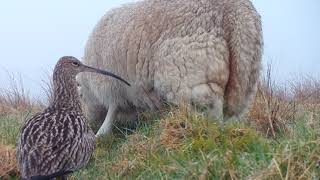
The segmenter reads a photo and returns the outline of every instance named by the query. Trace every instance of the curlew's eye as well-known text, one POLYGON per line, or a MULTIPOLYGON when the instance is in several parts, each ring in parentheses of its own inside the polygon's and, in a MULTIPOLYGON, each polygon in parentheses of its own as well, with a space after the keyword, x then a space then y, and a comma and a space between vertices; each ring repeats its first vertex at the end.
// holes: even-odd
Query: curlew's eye
POLYGON ((80 64, 79 62, 72 62, 72 65, 77 66, 81 65, 80 64))

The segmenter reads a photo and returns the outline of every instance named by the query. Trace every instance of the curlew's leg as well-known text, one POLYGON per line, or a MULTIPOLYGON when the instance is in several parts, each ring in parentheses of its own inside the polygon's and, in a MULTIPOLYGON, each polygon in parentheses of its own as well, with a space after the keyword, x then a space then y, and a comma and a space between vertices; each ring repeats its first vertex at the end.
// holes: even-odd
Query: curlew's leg
POLYGON ((96 137, 110 133, 113 121, 115 118, 115 117, 117 110, 117 105, 112 104, 111 106, 110 104, 108 110, 107 115, 102 125, 98 131, 96 135, 96 137))

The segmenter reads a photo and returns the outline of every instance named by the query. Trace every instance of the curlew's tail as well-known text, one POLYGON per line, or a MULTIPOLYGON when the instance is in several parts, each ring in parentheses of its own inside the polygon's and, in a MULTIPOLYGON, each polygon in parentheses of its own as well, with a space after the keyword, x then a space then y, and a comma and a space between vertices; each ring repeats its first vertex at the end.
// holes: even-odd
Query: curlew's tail
POLYGON ((66 175, 72 173, 72 171, 62 171, 60 172, 54 173, 49 175, 43 176, 42 175, 38 176, 33 176, 32 175, 31 180, 50 180, 54 178, 61 177, 66 175))

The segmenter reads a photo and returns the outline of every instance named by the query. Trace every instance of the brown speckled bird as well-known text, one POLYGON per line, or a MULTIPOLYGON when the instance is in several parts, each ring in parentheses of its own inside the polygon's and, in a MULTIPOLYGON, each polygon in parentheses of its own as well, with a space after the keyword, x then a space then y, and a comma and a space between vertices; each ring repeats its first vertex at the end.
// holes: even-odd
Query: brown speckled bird
POLYGON ((95 148, 95 136, 91 129, 88 125, 82 111, 79 96, 77 90, 76 75, 81 72, 93 72, 102 74, 113 77, 122 81, 129 85, 131 85, 120 77, 108 72, 83 65, 78 59, 70 56, 66 56, 61 58, 55 67, 53 75, 54 101, 42 112, 37 114, 24 123, 19 140, 17 150, 17 155, 21 173, 22 179, 53 179, 57 177, 66 178, 68 174, 86 165, 92 155, 95 148))

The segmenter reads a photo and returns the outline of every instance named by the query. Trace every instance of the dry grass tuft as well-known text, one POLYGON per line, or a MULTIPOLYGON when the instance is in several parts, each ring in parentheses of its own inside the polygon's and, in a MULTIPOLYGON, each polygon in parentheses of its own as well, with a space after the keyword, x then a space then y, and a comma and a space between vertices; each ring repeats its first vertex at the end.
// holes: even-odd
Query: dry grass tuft
POLYGON ((138 169, 139 164, 137 164, 138 161, 133 160, 129 160, 125 158, 126 159, 121 160, 118 162, 113 164, 112 167, 112 171, 117 172, 118 175, 122 177, 125 176, 126 176, 131 172, 135 170, 137 167, 138 169))
POLYGON ((292 88, 291 88, 294 94, 294 99, 295 99, 301 103, 306 104, 315 105, 319 105, 320 103, 320 80, 316 78, 308 76, 303 76, 299 78, 298 78, 294 81, 290 83, 292 88))
POLYGON ((296 99, 292 98, 289 94, 287 89, 282 87, 276 86, 271 76, 271 66, 268 66, 267 73, 266 77, 260 82, 256 96, 251 109, 248 115, 250 120, 256 125, 258 130, 262 131, 266 136, 271 137, 275 137, 279 132, 283 132, 287 131, 287 125, 295 120, 297 112, 297 103, 296 99))
POLYGON ((9 179, 10 176, 17 176, 19 173, 16 157, 16 151, 13 147, 0 145, 0 177, 3 179, 9 179))
POLYGON ((51 104, 49 103, 53 102, 54 98, 53 81, 53 79, 49 72, 47 72, 46 71, 44 79, 43 77, 42 80, 42 84, 41 86, 44 93, 46 103, 45 101, 45 103, 40 103, 43 104, 51 104))
POLYGON ((127 143, 122 146, 121 145, 120 151, 119 149, 121 155, 120 159, 112 164, 112 170, 122 177, 127 175, 131 172, 135 170, 143 167, 146 166, 145 161, 148 157, 148 154, 156 149, 157 144, 155 143, 153 139, 150 139, 140 134, 135 134, 128 136, 127 143))
POLYGON ((32 99, 29 93, 24 87, 23 81, 21 75, 17 75, 8 72, 9 86, 10 87, 6 88, 0 89, 0 114, 11 114, 24 112, 28 112, 41 109, 42 108, 40 103, 32 99))
POLYGON ((276 154, 271 163, 268 167, 260 172, 255 176, 251 179, 260 180, 285 179, 315 179, 315 177, 319 177, 319 173, 315 173, 315 169, 317 168, 319 160, 320 160, 319 149, 317 149, 310 151, 311 148, 315 146, 320 147, 320 141, 312 141, 314 142, 309 142, 301 146, 290 146, 286 147, 283 151, 278 154, 276 154))
MULTIPOLYGON (((188 113, 179 110, 173 111, 161 118, 160 123, 161 124, 157 124, 157 127, 153 127, 154 131, 152 136, 148 137, 142 134, 134 134, 127 136, 127 142, 121 146, 119 150, 120 155, 116 162, 112 163, 112 171, 117 173, 116 174, 121 177, 126 176, 133 172, 147 167, 148 158, 152 159, 159 150, 163 148, 167 151, 170 151, 182 146, 182 143, 186 136, 191 135, 191 125, 188 121, 188 113)), ((163 171, 168 172, 173 172, 177 170, 175 167, 165 166, 161 167, 163 171)))
POLYGON ((127 143, 120 148, 121 153, 126 154, 135 154, 135 158, 138 159, 144 159, 146 158, 149 145, 153 145, 149 142, 150 139, 140 134, 135 134, 128 136, 127 143))
POLYGON ((168 150, 176 149, 182 146, 182 141, 188 137, 192 134, 192 126, 190 122, 188 120, 188 112, 179 111, 175 111, 170 113, 168 117, 164 119, 160 122, 160 129, 162 129, 160 136, 160 144, 164 146, 168 150))

